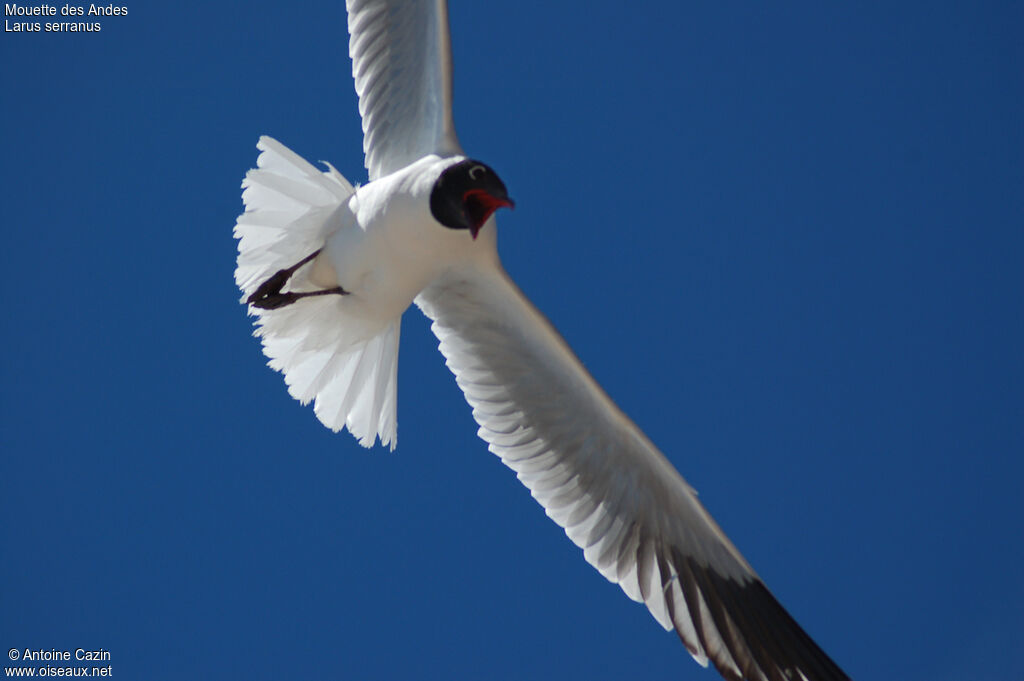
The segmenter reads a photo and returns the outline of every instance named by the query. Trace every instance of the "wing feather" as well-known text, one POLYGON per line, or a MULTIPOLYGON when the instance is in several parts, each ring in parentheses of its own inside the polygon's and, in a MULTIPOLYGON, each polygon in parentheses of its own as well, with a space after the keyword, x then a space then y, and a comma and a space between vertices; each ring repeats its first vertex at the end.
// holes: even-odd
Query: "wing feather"
POLYGON ((446 0, 347 0, 350 53, 364 136, 365 162, 371 181, 402 168, 429 154, 449 155, 461 153, 452 118, 452 65, 446 0))
POLYGON ((596 384, 551 325, 527 300, 496 262, 475 262, 445 274, 418 296, 416 302, 431 319, 442 351, 479 424, 481 436, 581 550, 586 560, 633 599, 643 602, 660 625, 674 630, 693 657, 704 666, 710 660, 726 679, 836 681, 848 678, 788 615, 699 502, 693 490, 664 457, 596 384))

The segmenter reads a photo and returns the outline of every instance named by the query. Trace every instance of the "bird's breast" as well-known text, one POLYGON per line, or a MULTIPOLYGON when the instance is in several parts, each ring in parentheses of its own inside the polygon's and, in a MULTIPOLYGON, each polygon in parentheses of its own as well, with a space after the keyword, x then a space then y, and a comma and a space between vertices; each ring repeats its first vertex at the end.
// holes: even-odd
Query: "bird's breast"
POLYGON ((354 303, 358 300, 371 313, 389 320, 399 315, 410 305, 414 297, 442 272, 461 260, 474 257, 475 252, 490 247, 486 240, 475 242, 466 230, 452 230, 437 223, 429 209, 429 190, 432 185, 414 174, 397 173, 360 187, 347 204, 339 209, 339 227, 327 242, 324 254, 340 286, 350 293, 354 303))

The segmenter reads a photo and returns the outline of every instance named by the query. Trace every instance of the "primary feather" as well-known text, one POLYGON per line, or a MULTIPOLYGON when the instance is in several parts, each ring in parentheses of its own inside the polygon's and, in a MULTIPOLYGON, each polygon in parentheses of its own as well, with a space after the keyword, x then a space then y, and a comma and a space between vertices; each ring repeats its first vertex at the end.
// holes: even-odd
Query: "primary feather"
POLYGON ((662 627, 675 630, 695 659, 703 665, 710 659, 727 679, 840 681, 847 678, 776 601, 764 584, 698 501, 693 490, 651 442, 608 398, 546 319, 526 299, 497 262, 487 260, 447 272, 415 299, 417 304, 432 321, 440 347, 480 426, 478 434, 512 470, 573 542, 583 550, 585 559, 631 598, 643 602, 662 627))
POLYGON ((349 48, 363 129, 365 161, 371 181, 409 165, 430 153, 447 156, 461 153, 452 118, 452 69, 447 4, 446 0, 346 0, 350 38, 349 48))
POLYGON ((350 47, 364 133, 364 148, 370 183, 355 190, 332 168, 321 172, 273 140, 261 137, 259 163, 243 182, 246 211, 238 220, 239 255, 236 279, 246 298, 274 273, 324 249, 292 282, 295 292, 339 286, 352 295, 323 295, 275 310, 252 310, 271 367, 283 372, 291 394, 303 403, 314 400, 316 416, 334 430, 346 427, 364 444, 395 444, 395 391, 400 315, 412 300, 433 320, 432 329, 479 426, 479 434, 583 552, 585 559, 635 601, 642 602, 663 627, 674 630, 695 659, 734 681, 842 681, 848 678, 786 612, 699 502, 694 491, 656 447, 598 386, 556 331, 507 276, 498 259, 493 218, 476 235, 445 228, 433 218, 429 200, 442 172, 463 158, 451 119, 451 62, 446 0, 347 0, 350 47))

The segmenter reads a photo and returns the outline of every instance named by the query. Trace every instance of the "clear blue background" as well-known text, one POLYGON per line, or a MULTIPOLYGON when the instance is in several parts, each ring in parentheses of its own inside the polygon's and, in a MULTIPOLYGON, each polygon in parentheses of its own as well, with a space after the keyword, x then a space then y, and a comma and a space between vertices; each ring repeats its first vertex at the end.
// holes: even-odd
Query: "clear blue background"
MULTIPOLYGON (((774 592, 819 643, 856 679, 1021 679, 1024 433, 1024 122, 1020 2, 835 3, 479 2, 452 2, 457 124, 466 150, 497 168, 519 206, 500 215, 500 245, 507 268, 609 392, 676 464, 774 592)), ((363 451, 348 434, 332 434, 287 395, 282 378, 267 368, 232 280, 241 177, 255 162, 257 136, 270 133, 311 160, 329 159, 352 181, 365 181, 342 3, 124 2, 129 16, 104 18, 100 34, 2 34, 2 458, 0 462, 0 648, 106 648, 121 679, 713 679, 645 611, 598 575, 482 442, 421 314, 410 310, 402 330, 398 452, 363 451)))

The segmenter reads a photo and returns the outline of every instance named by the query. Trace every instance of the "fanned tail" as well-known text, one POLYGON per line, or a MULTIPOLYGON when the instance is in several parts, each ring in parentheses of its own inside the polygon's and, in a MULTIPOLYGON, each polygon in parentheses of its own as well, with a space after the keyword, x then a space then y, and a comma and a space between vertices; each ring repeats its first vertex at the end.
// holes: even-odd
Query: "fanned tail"
MULTIPOLYGON (((270 367, 283 373, 291 395, 305 405, 313 400, 316 416, 334 432, 346 428, 367 448, 379 437, 382 445, 395 449, 396 439, 396 416, 397 356, 400 331, 400 317, 384 324, 359 314, 360 306, 351 304, 341 294, 306 298, 272 311, 249 306, 249 313, 257 317, 255 335, 260 338, 270 367)), ((355 189, 330 164, 324 173, 275 140, 263 135, 257 146, 261 151, 256 168, 248 172, 242 184, 245 210, 235 224, 234 235, 240 241, 235 279, 246 301, 266 279, 324 247, 326 239, 350 219, 347 204, 355 189)), ((290 291, 309 291, 323 288, 310 280, 316 261, 299 269, 287 284, 290 291)))

